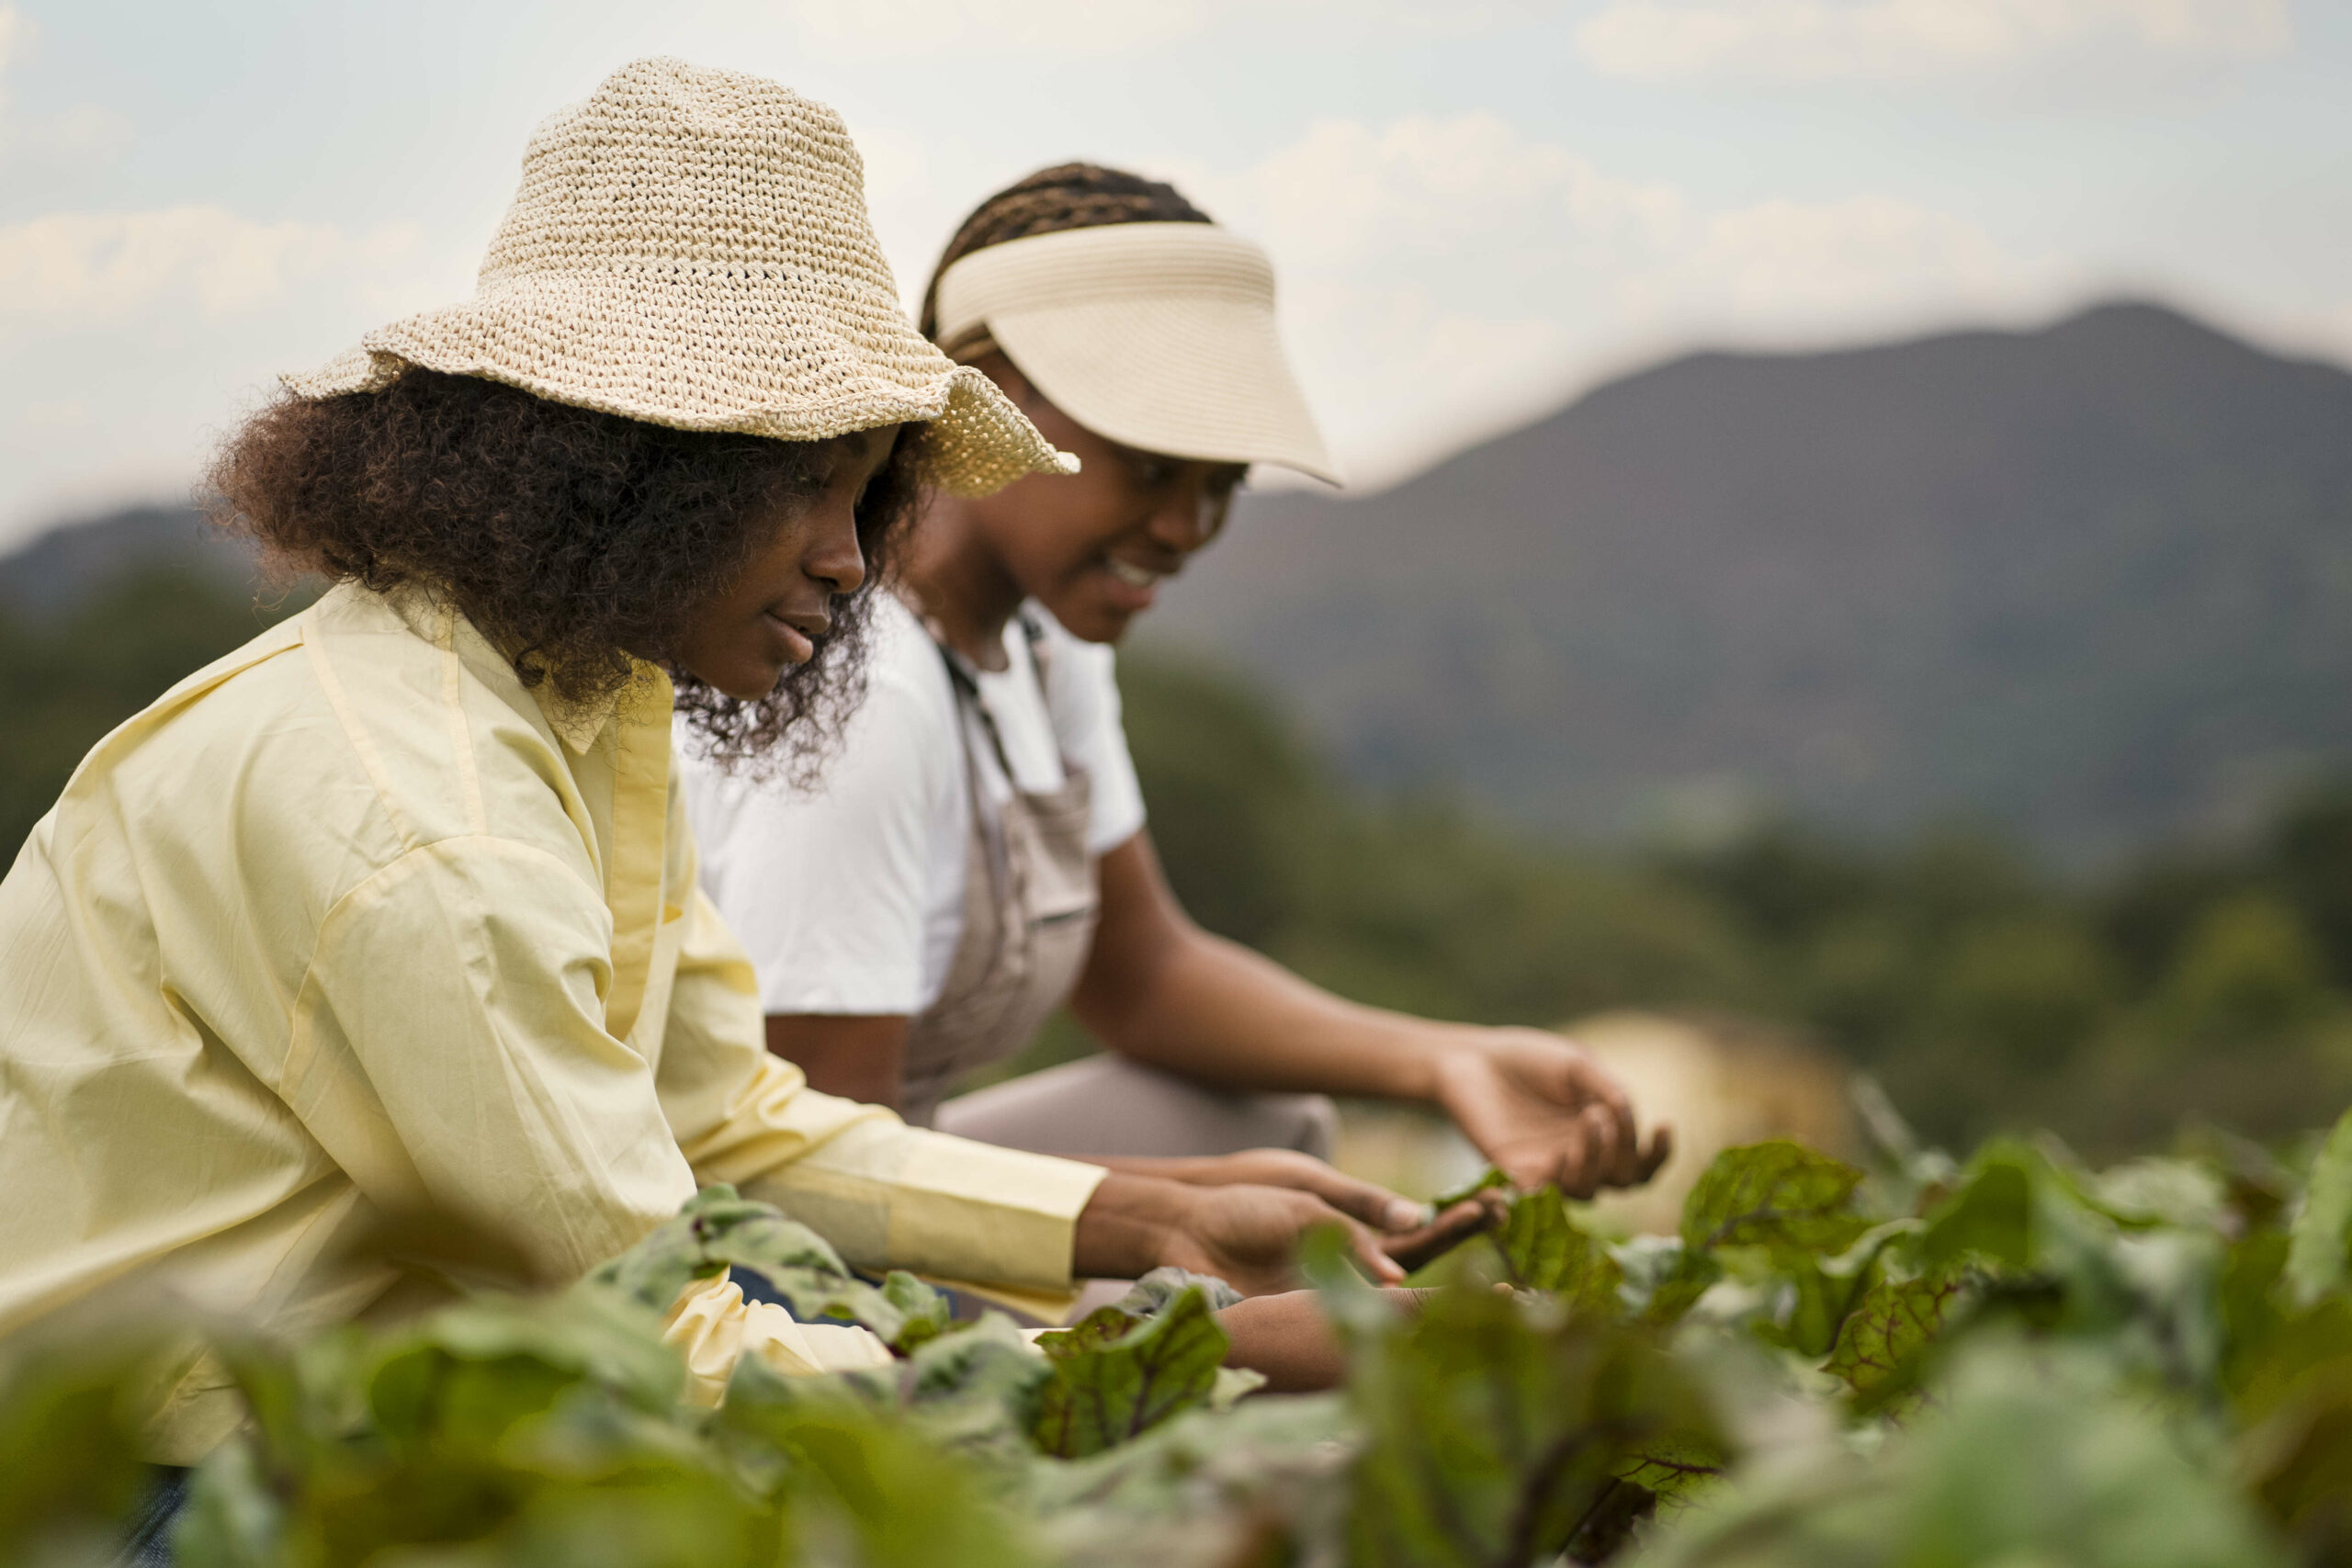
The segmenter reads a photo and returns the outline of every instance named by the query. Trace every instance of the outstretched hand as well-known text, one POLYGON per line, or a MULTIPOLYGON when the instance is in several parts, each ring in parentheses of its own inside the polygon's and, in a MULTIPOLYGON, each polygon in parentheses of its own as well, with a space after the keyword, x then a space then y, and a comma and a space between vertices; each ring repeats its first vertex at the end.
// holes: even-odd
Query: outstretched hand
POLYGON ((1521 1190, 1554 1183, 1571 1197, 1587 1198, 1604 1187, 1634 1187, 1648 1180, 1672 1153, 1671 1129, 1657 1127, 1645 1145, 1640 1138, 1629 1100, 1617 1081, 1582 1048, 1550 1032, 1527 1029, 1482 1030, 1475 1043, 1449 1055, 1439 1068, 1438 1099, 1473 1144, 1521 1190))
POLYGON ((1261 1148, 1213 1156, 1102 1158, 1100 1162, 1127 1174, 1155 1177, 1195 1187, 1224 1189, 1245 1187, 1286 1189, 1310 1195, 1377 1234, 1377 1247, 1406 1271, 1416 1269, 1501 1221, 1505 1209, 1500 1193, 1487 1191, 1439 1213, 1381 1186, 1344 1173, 1320 1158, 1293 1149, 1261 1148))
MULTIPOLYGON (((1351 1258, 1374 1283, 1394 1284, 1407 1270, 1384 1249, 1384 1235, 1308 1190, 1255 1184, 1201 1185, 1115 1169, 1105 1176, 1076 1219, 1072 1240, 1072 1272, 1082 1277, 1134 1279, 1154 1268, 1170 1265, 1223 1279, 1246 1296, 1292 1290, 1304 1283, 1296 1267, 1300 1242, 1307 1232, 1329 1226, 1343 1231, 1351 1258)), ((1461 1226, 1466 1220, 1450 1210, 1442 1223, 1461 1226)), ((1430 1227, 1419 1227, 1401 1236, 1419 1237, 1430 1227)))
POLYGON ((1346 1174, 1325 1160, 1292 1148, 1256 1148, 1221 1156, 1153 1161, 1126 1161, 1121 1166, 1201 1186, 1254 1185, 1294 1189, 1314 1194, 1334 1208, 1381 1232, 1407 1233, 1426 1225, 1430 1217, 1426 1207, 1376 1184, 1346 1174))
POLYGON ((1388 1286, 1401 1280, 1407 1271, 1384 1250, 1382 1235, 1312 1194, 1294 1189, 1239 1184, 1193 1189, 1188 1214, 1170 1232, 1159 1261, 1223 1279, 1247 1297, 1290 1291, 1305 1283, 1296 1265, 1300 1240, 1310 1230, 1337 1224, 1345 1231, 1351 1257, 1374 1282, 1388 1286))

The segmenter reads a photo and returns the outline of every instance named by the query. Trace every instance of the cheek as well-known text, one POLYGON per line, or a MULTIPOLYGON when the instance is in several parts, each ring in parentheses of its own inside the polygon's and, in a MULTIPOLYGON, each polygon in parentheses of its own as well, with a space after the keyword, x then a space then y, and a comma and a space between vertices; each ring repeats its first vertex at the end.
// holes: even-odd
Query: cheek
POLYGON ((1004 492, 992 519, 991 535, 998 552, 1027 588, 1036 593, 1090 566, 1108 544, 1126 530, 1120 497, 1087 481, 1083 476, 1062 477, 1037 476, 1004 492))
POLYGON ((754 634, 742 616, 716 605, 703 613, 681 646, 679 662, 697 679, 729 694, 741 698, 756 694, 750 690, 766 677, 754 634))
POLYGON ((695 611, 678 642, 679 662, 696 677, 733 696, 743 697, 763 694, 751 691, 763 681, 776 636, 763 619, 763 606, 774 597, 775 558, 779 552, 772 548, 763 551, 730 586, 695 611))

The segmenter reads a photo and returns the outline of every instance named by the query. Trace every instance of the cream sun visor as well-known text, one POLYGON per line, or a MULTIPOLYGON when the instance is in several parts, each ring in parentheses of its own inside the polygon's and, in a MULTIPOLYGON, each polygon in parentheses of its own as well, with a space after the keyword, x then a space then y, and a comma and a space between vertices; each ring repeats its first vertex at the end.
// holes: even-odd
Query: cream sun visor
POLYGON ((1218 462, 1274 463, 1336 484, 1340 478, 1282 349, 1275 324, 1273 269, 1260 247, 1213 224, 1134 221, 1043 234, 987 247, 959 259, 941 276, 937 302, 940 342, 953 344, 984 333, 1057 407, 1097 434, 1140 450, 1218 462))

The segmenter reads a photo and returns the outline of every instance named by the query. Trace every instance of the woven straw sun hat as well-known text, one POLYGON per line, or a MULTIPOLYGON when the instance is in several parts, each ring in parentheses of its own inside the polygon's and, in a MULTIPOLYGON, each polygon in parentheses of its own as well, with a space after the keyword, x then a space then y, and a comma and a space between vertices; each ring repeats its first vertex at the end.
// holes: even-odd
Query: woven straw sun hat
POLYGON ((1262 249, 1225 229, 1201 222, 1138 221, 1098 225, 1010 240, 959 257, 938 279, 937 339, 965 359, 996 347, 1057 407, 1091 431, 1132 448, 1216 462, 1274 463, 1336 484, 1341 479, 1283 351, 1275 328, 1273 268, 1262 249))
POLYGON ((315 372, 284 378, 296 393, 317 398, 384 387, 407 366, 503 382, 548 400, 676 428, 811 441, 901 422, 931 423, 928 459, 932 480, 955 494, 987 494, 1031 472, 1073 473, 1077 460, 1054 449, 980 371, 953 363, 909 323, 865 209, 861 159, 837 114, 764 79, 654 58, 617 70, 585 101, 542 121, 525 152, 521 186, 485 257, 471 300, 409 317, 366 334, 358 347, 315 372))

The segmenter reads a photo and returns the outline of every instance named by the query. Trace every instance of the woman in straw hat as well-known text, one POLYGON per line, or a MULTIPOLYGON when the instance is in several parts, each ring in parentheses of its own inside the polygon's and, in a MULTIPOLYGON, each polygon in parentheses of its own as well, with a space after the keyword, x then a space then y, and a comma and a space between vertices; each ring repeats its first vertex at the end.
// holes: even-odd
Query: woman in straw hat
MULTIPOLYGON (((460 1258, 401 1269, 360 1239, 396 1216, 438 1215, 447 1234, 494 1237, 529 1278, 564 1281, 632 1244, 707 1182, 732 1181, 811 1222, 854 1260, 1051 1293, 1072 1277, 1182 1263, 1259 1291, 1283 1284, 1297 1233, 1340 1216, 1296 1190, 1196 1189, 954 1139, 817 1090, 764 1049, 751 969, 695 883, 695 856, 670 763, 673 696, 714 749, 809 755, 853 694, 860 628, 878 558, 923 481, 967 498, 1071 464, 978 372, 954 365, 907 324, 866 222, 855 152, 833 113, 766 82, 657 60, 629 66, 538 130, 472 300, 381 327, 232 435, 213 476, 233 525, 334 585, 312 607, 186 680, 98 744, 34 831, 0 895, 0 1332, 150 1273, 187 1309, 285 1331, 415 1312, 460 1258)), ((882 1354, 861 1330, 799 1324, 719 1279, 680 1298, 670 1330, 711 1394, 745 1348, 786 1371, 864 1363, 882 1354)), ((160 1426, 160 1459, 191 1461, 239 1418, 225 1382, 197 1362, 160 1426)), ((1283 1297, 1231 1322, 1241 1354, 1286 1345, 1304 1311, 1283 1297)), ((1355 1226, 1367 1269, 1396 1273, 1355 1226)))
POLYGON ((988 198, 954 236, 928 290, 922 326, 956 362, 979 370, 1081 468, 1073 475, 1040 470, 987 496, 941 494, 920 523, 904 571, 904 598, 877 600, 870 691, 823 790, 811 793, 689 766, 688 800, 705 847, 705 883, 756 960, 772 1047, 834 1091, 899 1104, 910 1121, 1015 1147, 1059 1152, 1199 1182, 1283 1181, 1319 1190, 1373 1223, 1410 1224, 1412 1206, 1329 1170, 1332 1092, 1422 1101, 1441 1109, 1519 1184, 1555 1181, 1573 1193, 1647 1179, 1668 1148, 1662 1132, 1643 1144, 1623 1092, 1582 1051, 1549 1033, 1438 1024, 1346 1003, 1189 921, 1161 875, 1122 732, 1110 649, 1170 575, 1215 537, 1249 465, 1272 462, 1329 481, 1338 476, 1274 336, 1272 271, 1261 249, 1211 221, 1168 186, 1081 164, 1045 170, 988 198), (959 1076, 1012 1053, 1065 1000, 1111 1053, 942 1102, 959 1076), (789 895, 809 879, 838 889, 820 908, 789 895))

